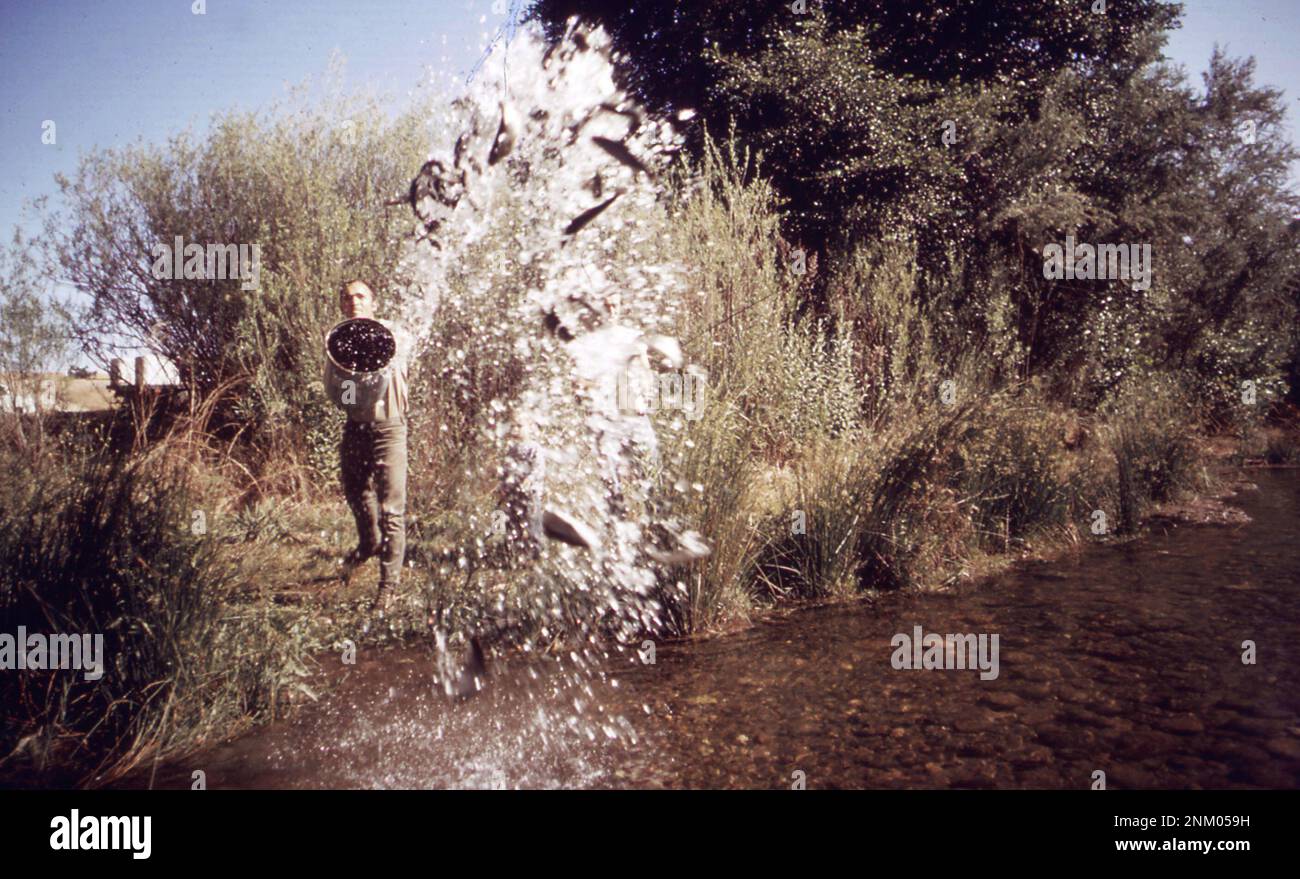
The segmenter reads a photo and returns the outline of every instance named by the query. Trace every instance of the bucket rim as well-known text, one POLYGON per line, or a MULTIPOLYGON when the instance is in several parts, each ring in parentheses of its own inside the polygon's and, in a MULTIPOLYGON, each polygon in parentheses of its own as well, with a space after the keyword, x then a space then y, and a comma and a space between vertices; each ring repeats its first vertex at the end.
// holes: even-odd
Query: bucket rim
POLYGON ((337 369, 343 372, 356 375, 369 375, 381 372, 386 366, 376 370, 363 371, 352 369, 337 362, 330 350, 330 342, 335 332, 347 324, 360 323, 370 323, 375 325, 380 329, 396 344, 396 338, 390 329, 377 319, 364 317, 345 318, 330 328, 325 337, 325 352, 328 362, 337 369))

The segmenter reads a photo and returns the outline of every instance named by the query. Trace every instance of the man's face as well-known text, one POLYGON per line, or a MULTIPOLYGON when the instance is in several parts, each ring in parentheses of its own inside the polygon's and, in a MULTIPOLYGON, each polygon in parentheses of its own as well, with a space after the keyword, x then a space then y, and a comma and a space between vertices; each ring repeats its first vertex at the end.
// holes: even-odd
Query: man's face
POLYGON ((340 295, 340 304, 343 314, 348 318, 373 318, 373 294, 366 285, 359 283, 352 283, 340 295))

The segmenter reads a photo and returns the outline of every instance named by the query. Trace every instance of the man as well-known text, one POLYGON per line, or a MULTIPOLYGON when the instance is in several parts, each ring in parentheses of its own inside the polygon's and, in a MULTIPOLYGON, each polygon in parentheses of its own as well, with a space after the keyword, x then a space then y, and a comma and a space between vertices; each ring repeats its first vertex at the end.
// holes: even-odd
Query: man
MULTIPOLYGON (((379 320, 394 336, 396 351, 386 369, 389 377, 383 394, 373 401, 345 402, 357 396, 341 395, 347 416, 340 448, 342 486, 358 530, 359 544, 345 559, 344 579, 350 579, 356 568, 375 555, 380 556, 380 583, 373 607, 381 612, 387 610, 399 585, 405 547, 405 503, 407 464, 407 370, 411 345, 409 335, 391 321, 379 320)), ((345 318, 374 318, 374 294, 367 284, 353 279, 340 287, 340 307, 345 318)), ((330 366, 327 352, 325 378, 332 399, 341 399, 331 388, 339 379, 330 366)))

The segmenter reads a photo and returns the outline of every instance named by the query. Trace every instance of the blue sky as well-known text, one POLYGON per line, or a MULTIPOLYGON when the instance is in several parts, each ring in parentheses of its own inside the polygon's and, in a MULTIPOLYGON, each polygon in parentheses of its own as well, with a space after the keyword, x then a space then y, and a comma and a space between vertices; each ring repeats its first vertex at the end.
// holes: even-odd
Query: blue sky
MULTIPOLYGON (((7 240, 25 199, 54 190, 53 173, 73 171, 80 151, 125 144, 137 138, 156 142, 191 122, 201 126, 212 112, 233 107, 258 108, 284 94, 287 86, 324 73, 336 51, 346 59, 346 83, 399 97, 428 79, 427 69, 466 74, 505 17, 493 10, 520 4, 473 0, 206 0, 206 15, 193 15, 191 0, 110 0, 103 2, 0 0, 0 232, 7 240), (46 119, 56 122, 56 145, 41 143, 42 124, 46 119)), ((1236 55, 1252 54, 1258 59, 1257 79, 1285 89, 1293 129, 1300 89, 1300 6, 1293 0, 1187 0, 1183 29, 1172 34, 1167 54, 1186 67, 1196 83, 1216 41, 1236 55)))
POLYGON ((493 13, 493 0, 311 0, 206 0, 206 15, 193 15, 191 0, 108 0, 102 2, 0 0, 0 229, 7 240, 24 199, 54 191, 53 174, 73 172, 80 152, 136 140, 159 141, 192 122, 201 128, 213 112, 234 107, 257 109, 286 94, 287 87, 324 74, 335 51, 346 59, 346 84, 400 97, 429 79, 426 68, 466 74, 506 16, 493 13), (41 143, 43 120, 56 122, 56 145, 41 143))
MULTIPOLYGON (((1217 42, 1230 56, 1254 56, 1257 62, 1255 82, 1283 89, 1292 141, 1296 140, 1297 118, 1300 113, 1300 4, 1295 0, 1184 0, 1183 27, 1171 34, 1165 50, 1167 56, 1184 67, 1194 85, 1201 87, 1200 74, 1206 69, 1213 47, 1217 42)), ((1300 180, 1300 169, 1296 169, 1292 179, 1300 180)))
MULTIPOLYGON (((107 0, 103 2, 0 0, 0 234, 7 240, 27 198, 54 191, 53 174, 73 171, 79 153, 100 146, 118 146, 139 138, 156 142, 192 122, 201 127, 212 112, 233 107, 258 108, 285 94, 286 87, 324 74, 336 52, 346 58, 346 83, 399 98, 429 79, 428 69, 464 76, 506 17, 496 10, 523 5, 522 0, 317 0, 206 0, 206 15, 193 15, 191 0, 107 0), (42 144, 42 122, 56 122, 57 144, 42 144)), ((1295 0, 1188 0, 1182 30, 1173 33, 1167 54, 1185 66, 1197 84, 1216 40, 1233 54, 1257 56, 1257 79, 1285 89, 1293 133, 1300 91, 1300 7, 1295 0)))

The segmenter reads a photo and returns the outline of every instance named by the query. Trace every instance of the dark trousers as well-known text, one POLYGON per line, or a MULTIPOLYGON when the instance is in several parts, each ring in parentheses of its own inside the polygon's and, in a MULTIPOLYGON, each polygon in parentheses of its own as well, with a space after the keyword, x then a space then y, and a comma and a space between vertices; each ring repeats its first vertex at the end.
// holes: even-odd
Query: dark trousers
POLYGON ((346 422, 340 447, 341 475, 345 495, 356 522, 362 559, 379 554, 381 567, 381 584, 395 586, 399 583, 405 548, 405 523, 407 456, 407 426, 403 418, 377 422, 346 422))

